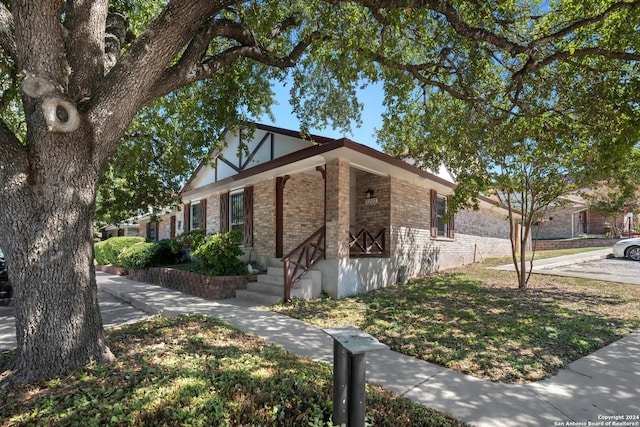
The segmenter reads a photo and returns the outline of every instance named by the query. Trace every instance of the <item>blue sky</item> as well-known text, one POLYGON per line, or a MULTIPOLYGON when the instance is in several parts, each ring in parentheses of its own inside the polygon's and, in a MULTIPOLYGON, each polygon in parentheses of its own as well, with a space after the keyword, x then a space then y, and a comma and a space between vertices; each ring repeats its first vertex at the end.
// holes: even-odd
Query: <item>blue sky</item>
MULTIPOLYGON (((339 138, 346 137, 354 141, 371 147, 381 151, 380 146, 376 143, 375 130, 381 128, 382 124, 382 119, 381 115, 384 110, 382 105, 383 97, 382 84, 367 86, 364 90, 360 90, 358 94, 359 101, 364 105, 362 113, 362 123, 361 127, 357 128, 352 124, 352 134, 345 134, 340 131, 331 128, 317 129, 311 129, 310 132, 317 135, 333 138, 339 138)), ((274 105, 272 108, 276 121, 271 121, 265 116, 258 120, 261 123, 275 126, 296 131, 300 129, 300 125, 292 111, 289 101, 289 87, 274 85, 274 89, 278 105, 274 105)))

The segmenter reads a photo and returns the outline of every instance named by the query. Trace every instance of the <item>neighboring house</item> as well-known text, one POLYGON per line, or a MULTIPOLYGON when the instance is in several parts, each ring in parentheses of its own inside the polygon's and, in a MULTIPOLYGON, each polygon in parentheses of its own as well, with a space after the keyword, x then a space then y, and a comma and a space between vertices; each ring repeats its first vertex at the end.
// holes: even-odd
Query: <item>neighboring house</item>
POLYGON ((140 229, 138 235, 144 237, 150 241, 154 241, 173 238, 182 233, 183 224, 182 219, 182 214, 180 210, 165 209, 161 212, 156 214, 154 220, 151 220, 152 216, 151 214, 144 215, 137 219, 140 229))
POLYGON ((603 236, 612 231, 606 222, 606 218, 589 210, 588 201, 577 194, 573 194, 568 196, 560 198, 557 203, 553 204, 548 208, 543 216, 534 226, 532 231, 533 238, 542 239, 559 239, 572 238, 586 235, 595 236, 603 236))
POLYGON ((140 225, 136 223, 122 223, 117 225, 109 224, 100 228, 99 230, 101 234, 101 239, 105 240, 111 237, 124 236, 138 236, 139 234, 140 225))
POLYGON ((208 234, 237 230, 243 231, 245 258, 287 272, 298 266, 298 271, 281 286, 286 289, 307 269, 310 262, 318 259, 309 275, 313 283, 309 292, 292 290, 292 295, 317 296, 321 288, 336 298, 368 291, 388 285, 404 278, 425 275, 435 271, 474 262, 482 258, 511 254, 507 209, 494 200, 481 196, 479 211, 464 210, 447 222, 443 221, 448 197, 455 187, 450 174, 443 170, 436 175, 348 139, 331 139, 318 136, 304 137, 298 132, 257 124, 253 139, 244 142, 247 150, 239 150, 240 138, 237 133, 229 132, 225 135, 226 149, 215 158, 199 166, 181 192, 184 205, 182 215, 173 213, 159 221, 159 238, 165 228, 177 232, 204 228, 208 234), (292 269, 282 268, 287 262, 292 269))

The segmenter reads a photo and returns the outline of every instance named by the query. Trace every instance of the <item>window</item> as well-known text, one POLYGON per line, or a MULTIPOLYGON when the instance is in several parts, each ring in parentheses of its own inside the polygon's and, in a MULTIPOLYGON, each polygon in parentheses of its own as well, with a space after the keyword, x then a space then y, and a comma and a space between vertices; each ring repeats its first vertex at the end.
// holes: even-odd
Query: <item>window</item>
POLYGON ((435 238, 439 237, 454 238, 454 221, 453 216, 447 223, 445 219, 447 212, 447 197, 443 195, 438 194, 435 190, 431 190, 430 197, 431 223, 431 237, 435 238))
POLYGON ((201 221, 202 211, 200 202, 192 202, 190 208, 190 225, 189 230, 196 230, 201 228, 201 221))
POLYGON ((437 217, 437 231, 438 229, 437 236, 448 236, 448 223, 445 222, 444 219, 446 215, 447 201, 446 197, 441 195, 437 195, 436 215, 437 217))
POLYGON ((220 232, 223 233, 233 230, 238 230, 242 232, 244 237, 244 246, 253 246, 253 187, 249 186, 241 190, 230 193, 224 193, 220 194, 220 232))
POLYGON ((230 230, 237 230, 244 231, 244 193, 242 192, 230 193, 230 209, 229 220, 230 218, 229 227, 230 230))
POLYGON ((148 240, 154 242, 158 240, 158 222, 152 221, 147 224, 147 236, 146 236, 148 240))

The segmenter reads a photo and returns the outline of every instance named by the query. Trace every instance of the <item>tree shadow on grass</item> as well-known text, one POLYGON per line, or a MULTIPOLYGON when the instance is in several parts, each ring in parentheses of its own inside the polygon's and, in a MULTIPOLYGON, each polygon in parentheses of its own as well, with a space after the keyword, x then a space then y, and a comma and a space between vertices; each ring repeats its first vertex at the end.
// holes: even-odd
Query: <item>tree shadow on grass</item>
POLYGON ((523 292, 512 289, 482 286, 481 282, 456 274, 442 274, 413 281, 406 285, 382 289, 356 298, 369 305, 360 328, 376 337, 396 351, 482 378, 498 382, 515 383, 535 381, 552 375, 565 365, 606 345, 629 333, 636 323, 603 313, 597 309, 598 305, 620 305, 626 302, 620 298, 566 290, 561 292, 537 291, 523 292))
MULTIPOLYGON (((311 362, 254 337, 244 334, 220 321, 198 315, 168 319, 159 317, 109 332, 110 346, 118 358, 111 366, 95 364, 70 373, 67 377, 23 386, 0 392, 0 400, 7 403, 2 407, 3 419, 12 420, 9 425, 126 425, 153 426, 176 425, 251 425, 274 426, 327 425, 332 413, 331 396, 332 385, 331 368, 328 364, 311 362)), ((390 422, 400 419, 405 425, 435 425, 427 420, 440 420, 436 425, 461 425, 434 412, 394 396, 378 397, 384 391, 376 389, 370 415, 372 425, 396 425, 390 422)))

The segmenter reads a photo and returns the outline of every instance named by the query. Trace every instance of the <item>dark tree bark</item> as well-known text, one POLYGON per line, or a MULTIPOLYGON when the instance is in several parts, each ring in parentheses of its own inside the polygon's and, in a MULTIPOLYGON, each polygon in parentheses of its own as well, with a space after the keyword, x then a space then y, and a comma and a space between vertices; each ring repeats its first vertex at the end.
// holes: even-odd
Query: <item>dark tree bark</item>
MULTIPOLYGON (((92 228, 97 183, 103 164, 115 150, 119 139, 136 113, 155 98, 194 81, 194 71, 201 80, 230 63, 250 54, 256 60, 282 61, 285 67, 296 62, 290 58, 271 58, 256 46, 248 46, 247 54, 234 49, 221 53, 207 64, 200 63, 209 40, 221 31, 211 31, 211 25, 204 25, 223 8, 237 2, 201 0, 169 2, 164 11, 129 47, 124 55, 114 63, 114 45, 122 41, 107 35, 109 46, 105 49, 108 0, 76 2, 17 0, 12 2, 12 11, 0 2, 0 48, 14 56, 17 67, 25 74, 21 86, 27 130, 26 141, 21 141, 0 120, 0 159, 12 159, 0 166, 0 183, 2 206, 0 213, 0 244, 8 259, 16 309, 17 353, 10 370, 2 374, 5 382, 26 382, 63 373, 67 369, 84 365, 91 360, 108 361, 113 358, 105 340, 98 304, 93 258, 92 228), (179 52, 189 44, 184 59, 169 67, 179 52), (202 34, 210 36, 205 42, 201 40, 202 34)), ((304 41, 294 53, 298 55, 310 41, 304 41)), ((229 38, 235 40, 234 33, 225 30, 229 38)))
POLYGON ((97 303, 97 292, 93 262, 93 250, 92 225, 96 183, 99 176, 97 169, 91 167, 92 143, 93 136, 85 126, 71 135, 62 134, 42 137, 39 142, 51 148, 51 155, 28 155, 30 164, 20 183, 14 181, 11 189, 3 200, 2 229, 9 232, 8 250, 10 277, 14 287, 17 339, 17 353, 13 365, 12 381, 27 381, 59 374, 69 367, 85 365, 89 360, 107 361, 113 358, 106 344, 97 303))

